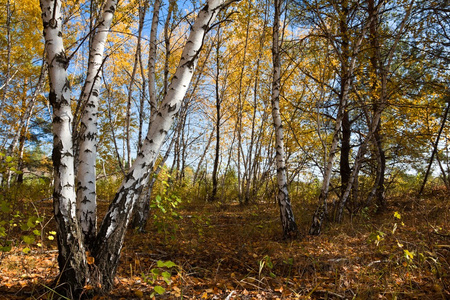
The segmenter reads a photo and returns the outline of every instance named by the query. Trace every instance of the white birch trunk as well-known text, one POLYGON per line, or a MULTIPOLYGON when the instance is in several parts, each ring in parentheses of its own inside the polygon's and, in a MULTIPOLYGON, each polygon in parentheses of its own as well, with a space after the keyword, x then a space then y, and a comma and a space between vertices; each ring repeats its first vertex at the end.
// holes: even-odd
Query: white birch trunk
POLYGON ((152 22, 150 35, 149 56, 148 67, 149 95, 151 111, 151 116, 153 116, 157 108, 156 85, 155 64, 157 45, 157 29, 159 21, 159 13, 161 4, 161 0, 155 0, 153 12, 152 22))
POLYGON ((127 226, 131 218, 133 208, 138 198, 145 180, 146 181, 164 140, 173 123, 175 116, 179 109, 193 75, 200 51, 207 31, 221 8, 227 2, 223 0, 209 0, 205 6, 199 13, 195 22, 191 28, 191 32, 181 56, 179 65, 161 105, 148 129, 148 133, 143 143, 142 148, 122 184, 102 223, 93 248, 93 254, 98 268, 103 271, 102 286, 109 290, 112 286, 127 226))
POLYGON ((117 0, 108 0, 105 4, 102 10, 101 17, 96 25, 95 33, 93 37, 89 55, 88 70, 86 81, 82 92, 81 99, 83 109, 80 127, 80 139, 77 175, 77 211, 83 238, 87 245, 91 243, 95 237, 97 228, 96 207, 96 168, 97 146, 97 128, 99 97, 101 84, 101 76, 105 45, 117 5, 117 0))
POLYGON ((283 234, 284 238, 295 237, 297 234, 297 228, 291 206, 288 190, 288 183, 286 171, 282 121, 280 113, 279 100, 280 92, 281 70, 281 64, 279 50, 279 28, 281 4, 281 0, 275 0, 275 11, 273 31, 273 44, 272 48, 273 68, 272 97, 272 114, 275 131, 276 162, 277 172, 277 178, 278 192, 277 197, 280 208, 280 213, 283 230, 283 234))
MULTIPOLYGON (((157 28, 159 20, 159 15, 161 4, 161 0, 156 0, 153 7, 153 12, 152 23, 150 33, 148 69, 148 79, 149 85, 148 89, 149 93, 149 99, 151 111, 149 124, 151 124, 157 108, 156 88, 155 62, 157 46, 157 28)), ((146 193, 145 195, 141 195, 138 200, 136 206, 133 219, 130 225, 134 228, 138 228, 139 232, 144 232, 147 221, 149 209, 149 198, 146 193)), ((151 192, 153 179, 151 179, 150 183, 144 182, 145 187, 142 189, 146 189, 148 184, 148 196, 151 192)), ((140 151, 142 147, 142 141, 139 139, 140 146, 138 151, 140 151)))
MULTIPOLYGON (((81 233, 77 223, 76 212, 76 204, 74 164, 74 160, 71 129, 73 120, 70 103, 71 90, 67 77, 67 69, 69 62, 66 56, 62 38, 61 25, 62 27, 61 4, 60 0, 41 0, 42 17, 50 83, 49 101, 53 109, 53 151, 52 156, 54 171, 54 190, 53 197, 55 218, 57 225, 57 238, 59 251, 58 262, 61 274, 60 278, 62 282, 68 281, 85 282, 88 270, 85 257, 84 247, 81 241, 81 233)), ((79 284, 71 287, 76 290, 82 289, 83 285, 79 284)))

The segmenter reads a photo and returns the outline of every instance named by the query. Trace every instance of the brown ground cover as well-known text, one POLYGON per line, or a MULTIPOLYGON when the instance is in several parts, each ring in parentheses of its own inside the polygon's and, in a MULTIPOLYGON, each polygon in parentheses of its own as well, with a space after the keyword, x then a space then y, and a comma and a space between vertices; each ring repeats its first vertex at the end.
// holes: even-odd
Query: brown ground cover
MULTIPOLYGON (((164 226, 161 218, 151 219, 146 233, 138 233, 130 230, 127 236, 117 277, 116 288, 108 295, 96 295, 96 299, 210 299, 450 299, 450 201, 445 193, 434 190, 434 194, 420 199, 408 196, 389 200, 389 208, 381 214, 362 212, 351 218, 347 216, 342 224, 327 223, 322 235, 315 237, 306 235, 314 206, 299 207, 294 198, 297 222, 303 234, 298 240, 286 241, 278 237, 281 231, 277 207, 272 203, 247 206, 187 203, 171 217, 164 216, 164 226), (166 291, 161 295, 154 292, 162 288, 166 291)), ((55 242, 44 238, 41 247, 32 247, 30 253, 24 255, 22 246, 18 245, 9 252, 0 253, 0 299, 58 299, 50 286, 57 275, 56 257, 57 253, 55 242)), ((51 215, 51 203, 42 201, 37 208, 42 214, 51 215)), ((46 229, 51 230, 51 222, 46 229)))

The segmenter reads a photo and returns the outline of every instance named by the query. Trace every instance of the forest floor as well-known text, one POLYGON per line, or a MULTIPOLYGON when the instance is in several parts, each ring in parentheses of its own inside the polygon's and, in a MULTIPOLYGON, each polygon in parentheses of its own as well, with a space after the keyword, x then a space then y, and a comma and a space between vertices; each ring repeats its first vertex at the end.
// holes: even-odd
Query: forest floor
MULTIPOLYGON (((272 203, 246 206, 188 203, 172 214, 166 214, 149 221, 148 232, 139 234, 130 229, 126 238, 116 282, 116 287, 108 296, 94 296, 95 299, 232 299, 450 299, 450 197, 442 191, 434 191, 433 195, 421 198, 405 195, 400 198, 389 198, 389 208, 377 216, 368 211, 362 212, 352 218, 347 216, 342 224, 327 223, 320 236, 307 236, 314 205, 297 205, 296 217, 302 236, 297 240, 287 241, 280 239, 281 229, 278 208, 272 203)), ((28 254, 23 253, 23 247, 13 247, 12 251, 0 253, 0 299, 58 299, 50 286, 57 274, 56 243, 48 239, 49 234, 38 247, 32 247, 28 254)), ((41 215, 51 216, 51 203, 43 201, 36 206, 41 215)), ((50 222, 43 231, 52 230, 50 222)))

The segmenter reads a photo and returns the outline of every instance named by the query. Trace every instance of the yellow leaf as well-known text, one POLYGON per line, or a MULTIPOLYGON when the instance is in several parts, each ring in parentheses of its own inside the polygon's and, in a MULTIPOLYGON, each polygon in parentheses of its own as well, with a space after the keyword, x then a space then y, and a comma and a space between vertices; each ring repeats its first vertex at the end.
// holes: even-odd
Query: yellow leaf
POLYGON ((86 251, 86 259, 88 264, 90 265, 94 264, 95 260, 94 257, 90 256, 90 252, 88 251, 86 251))
POLYGON ((87 263, 91 265, 94 264, 95 260, 94 257, 89 256, 88 258, 87 256, 87 263))

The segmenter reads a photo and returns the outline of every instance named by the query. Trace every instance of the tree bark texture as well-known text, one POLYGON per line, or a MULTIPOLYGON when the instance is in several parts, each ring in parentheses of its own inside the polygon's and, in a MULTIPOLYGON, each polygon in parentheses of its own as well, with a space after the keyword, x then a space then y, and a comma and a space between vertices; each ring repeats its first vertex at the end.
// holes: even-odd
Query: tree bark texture
POLYGON ((105 45, 117 5, 117 0, 108 0, 103 7, 100 19, 95 26, 94 34, 89 53, 89 58, 87 75, 84 87, 81 95, 82 115, 80 125, 79 140, 79 152, 77 174, 77 212, 80 223, 85 245, 90 245, 95 238, 97 228, 96 205, 97 207, 96 194, 96 166, 98 134, 97 130, 98 111, 101 82, 101 77, 105 45))
POLYGON ((222 99, 220 93, 220 49, 221 45, 220 28, 220 24, 217 30, 216 58, 216 72, 214 77, 215 83, 215 106, 216 110, 215 131, 216 142, 215 145, 215 153, 213 166, 212 179, 212 191, 211 196, 209 200, 213 201, 217 200, 218 182, 218 174, 220 155, 220 133, 221 118, 222 114, 221 109, 222 99))
POLYGON ((84 247, 81 237, 81 231, 78 224, 76 213, 76 202, 73 145, 71 132, 73 119, 70 103, 70 96, 71 92, 66 70, 69 62, 66 56, 62 38, 62 31, 61 1, 43 0, 40 3, 41 7, 50 83, 49 101, 53 109, 53 148, 52 157, 54 169, 54 190, 53 194, 54 214, 57 225, 58 262, 60 272, 59 281, 67 284, 62 287, 67 290, 66 294, 70 295, 80 293, 88 278, 88 266, 86 260, 84 247))
POLYGON ((275 0, 275 10, 273 32, 273 43, 272 48, 273 70, 272 93, 272 114, 275 131, 276 162, 277 172, 277 183, 278 189, 277 198, 280 209, 280 214, 284 238, 291 238, 296 236, 298 231, 291 205, 289 197, 287 176, 285 160, 285 151, 284 146, 282 121, 280 113, 279 101, 281 84, 281 63, 279 49, 279 45, 280 41, 279 36, 279 26, 281 10, 281 0, 275 0))

